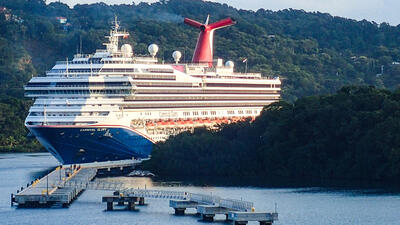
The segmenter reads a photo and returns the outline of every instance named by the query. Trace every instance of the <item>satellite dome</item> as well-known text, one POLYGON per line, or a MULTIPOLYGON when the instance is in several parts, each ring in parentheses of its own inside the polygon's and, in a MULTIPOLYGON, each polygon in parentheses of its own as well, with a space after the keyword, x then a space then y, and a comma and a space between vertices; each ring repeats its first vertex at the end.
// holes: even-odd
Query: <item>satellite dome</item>
POLYGON ((178 63, 182 55, 180 51, 175 51, 172 53, 172 57, 173 57, 175 62, 178 63))
POLYGON ((132 46, 128 44, 125 44, 121 46, 121 52, 123 53, 124 57, 131 57, 133 55, 132 46))
POLYGON ((159 47, 155 44, 151 44, 150 46, 149 44, 148 50, 151 56, 154 57, 157 53, 159 49, 159 47))
POLYGON ((234 62, 232 61, 227 61, 225 64, 226 67, 233 68, 234 66, 234 62))

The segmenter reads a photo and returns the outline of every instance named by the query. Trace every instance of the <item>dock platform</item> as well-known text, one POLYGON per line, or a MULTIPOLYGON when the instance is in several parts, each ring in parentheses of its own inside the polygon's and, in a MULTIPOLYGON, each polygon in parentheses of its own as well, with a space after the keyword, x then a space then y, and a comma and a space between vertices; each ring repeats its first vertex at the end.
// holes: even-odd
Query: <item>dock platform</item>
POLYGON ((19 207, 45 207, 57 203, 65 207, 71 203, 84 189, 79 187, 72 187, 60 188, 61 185, 71 182, 76 182, 76 181, 89 183, 96 175, 97 170, 93 168, 83 168, 78 166, 74 167, 58 167, 52 172, 40 179, 34 181, 25 189, 18 191, 13 200, 13 202, 18 204, 19 207))
POLYGON ((64 207, 68 206, 81 192, 88 188, 99 189, 106 189, 106 187, 114 191, 116 187, 122 188, 120 184, 107 185, 91 182, 96 176, 99 170, 104 170, 109 171, 116 168, 121 171, 127 168, 132 168, 141 161, 135 160, 122 160, 120 161, 116 161, 92 163, 77 165, 68 165, 60 166, 48 174, 41 178, 35 180, 26 185, 26 187, 21 187, 15 195, 11 193, 11 204, 17 203, 19 207, 27 207, 31 208, 38 207, 47 207, 57 205, 64 207))

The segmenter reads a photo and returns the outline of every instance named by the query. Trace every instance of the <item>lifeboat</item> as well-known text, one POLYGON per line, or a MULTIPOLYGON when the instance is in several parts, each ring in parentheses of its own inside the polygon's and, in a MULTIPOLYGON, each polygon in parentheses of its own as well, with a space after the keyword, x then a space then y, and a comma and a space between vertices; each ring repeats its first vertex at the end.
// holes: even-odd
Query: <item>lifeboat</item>
POLYGON ((155 124, 151 122, 150 122, 146 124, 146 127, 152 128, 155 127, 155 124))
POLYGON ((167 121, 166 124, 167 126, 171 128, 175 127, 175 122, 170 120, 171 121, 167 121))
POLYGON ((214 122, 211 122, 213 121, 207 120, 202 121, 206 124, 210 124, 214 122))
POLYGON ((186 125, 186 121, 178 120, 180 121, 177 121, 178 126, 185 126, 186 125))

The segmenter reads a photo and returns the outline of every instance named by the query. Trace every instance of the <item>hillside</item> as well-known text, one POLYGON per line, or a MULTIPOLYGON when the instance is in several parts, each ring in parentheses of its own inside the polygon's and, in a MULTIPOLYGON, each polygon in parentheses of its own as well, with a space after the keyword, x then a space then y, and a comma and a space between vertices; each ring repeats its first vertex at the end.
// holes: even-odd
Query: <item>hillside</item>
POLYGON ((208 131, 200 128, 193 133, 186 132, 170 138, 166 142, 157 144, 150 160, 145 162, 144 167, 151 170, 161 176, 231 176, 235 177, 246 176, 253 176, 261 178, 280 177, 295 179, 311 178, 316 179, 348 179, 353 181, 358 180, 383 180, 393 183, 398 182, 400 177, 400 90, 392 92, 371 87, 344 87, 335 94, 309 97, 304 97, 292 103, 282 102, 275 103, 265 107, 261 115, 252 124, 248 121, 222 126, 219 131, 208 131))
MULTIPOLYGON (((133 45, 136 54, 147 54, 147 44, 154 43, 160 45, 159 58, 167 61, 172 61, 171 54, 176 49, 184 53, 183 60, 190 61, 193 52, 198 31, 182 23, 184 16, 203 21, 207 14, 211 14, 211 22, 230 16, 237 20, 237 25, 215 32, 215 56, 235 61, 237 70, 244 71, 244 65, 241 60, 248 57, 249 72, 261 71, 264 75, 279 76, 283 79, 283 98, 290 102, 304 96, 333 93, 345 85, 373 85, 380 88, 396 89, 400 83, 400 26, 395 27, 387 24, 377 24, 372 22, 351 20, 320 13, 309 13, 299 10, 284 10, 275 12, 261 9, 256 12, 236 9, 224 4, 205 2, 198 0, 179 0, 161 1, 153 4, 141 3, 137 5, 117 5, 109 6, 105 4, 77 5, 72 9, 61 3, 52 3, 47 6, 43 0, 0 0, 0 94, 6 99, 13 96, 24 105, 22 86, 33 76, 42 75, 54 65, 55 61, 73 57, 79 48, 81 39, 83 53, 89 53, 101 47, 114 15, 117 15, 123 26, 134 35, 125 41, 133 45), (68 23, 62 24, 56 17, 65 17, 68 23)), ((6 102, 4 107, 15 107, 6 102)), ((20 120, 24 119, 22 114, 20 120)))

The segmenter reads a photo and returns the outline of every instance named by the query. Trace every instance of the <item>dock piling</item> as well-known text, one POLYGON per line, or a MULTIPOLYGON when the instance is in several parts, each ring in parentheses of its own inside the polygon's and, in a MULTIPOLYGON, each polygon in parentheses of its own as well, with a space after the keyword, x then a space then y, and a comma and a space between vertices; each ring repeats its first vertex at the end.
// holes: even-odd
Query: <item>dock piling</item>
POLYGON ((145 202, 144 197, 140 197, 139 200, 139 205, 141 206, 145 205, 145 202))
POLYGON ((174 208, 175 212, 175 215, 185 215, 185 212, 186 208, 174 208))
POLYGON ((259 221, 260 225, 272 225, 272 222, 260 221, 260 223, 259 221))
POLYGON ((128 202, 127 209, 130 211, 134 211, 135 209, 135 202, 130 202, 132 201, 128 202))
POLYGON ((202 214, 202 220, 206 222, 213 222, 214 220, 214 218, 215 214, 202 214))
POLYGON ((113 211, 113 202, 107 202, 107 211, 113 211))
POLYGON ((117 205, 120 206, 124 206, 125 205, 124 201, 119 201, 117 205))

